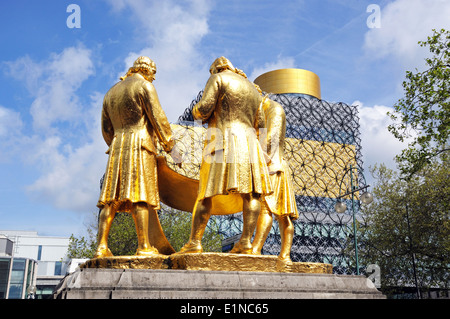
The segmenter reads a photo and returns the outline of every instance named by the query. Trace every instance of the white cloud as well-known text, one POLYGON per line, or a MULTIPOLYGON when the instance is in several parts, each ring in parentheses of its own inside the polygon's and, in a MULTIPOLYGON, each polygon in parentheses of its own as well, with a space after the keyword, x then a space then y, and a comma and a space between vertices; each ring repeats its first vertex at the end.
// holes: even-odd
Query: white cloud
POLYGON ((30 112, 33 118, 33 128, 48 131, 54 123, 63 121, 72 122, 79 119, 82 111, 82 107, 76 94, 76 91, 85 80, 90 76, 94 74, 94 67, 91 58, 91 51, 80 45, 76 47, 68 47, 58 54, 52 54, 48 60, 38 63, 31 60, 28 56, 20 58, 13 62, 5 63, 9 68, 9 73, 15 78, 19 80, 24 80, 28 89, 33 96, 34 100, 31 105, 30 112))
POLYGON ((35 127, 39 128, 48 129, 50 125, 56 121, 71 121, 78 118, 81 115, 82 107, 75 92, 81 86, 82 82, 94 73, 94 68, 90 56, 90 50, 81 47, 70 47, 65 49, 62 53, 53 55, 50 62, 47 67, 48 76, 39 90, 36 98, 31 106, 31 113, 33 117, 35 127))
POLYGON ((354 105, 358 105, 360 120, 360 124, 363 161, 366 167, 372 166, 377 163, 384 163, 388 167, 392 169, 396 168, 394 157, 400 153, 402 149, 406 148, 408 141, 402 143, 395 138, 388 130, 387 127, 391 124, 391 120, 386 113, 393 110, 391 107, 381 105, 367 106, 360 101, 356 101, 351 104, 354 105))
POLYGON ((150 57, 156 63, 157 69, 156 79, 154 82, 163 108, 171 122, 175 122, 178 118, 190 104, 192 100, 204 86, 209 76, 208 70, 210 62, 205 63, 205 58, 199 47, 199 43, 209 31, 208 26, 209 2, 205 0, 199 0, 186 2, 172 1, 124 1, 113 3, 114 10, 121 10, 129 6, 135 19, 137 32, 142 43, 142 49, 136 52, 130 52, 126 58, 122 76, 132 64, 137 57, 143 55, 150 57))
POLYGON ((428 50, 419 46, 417 41, 425 41, 432 33, 433 28, 438 30, 442 28, 450 29, 450 1, 446 0, 397 0, 390 3, 381 9, 381 27, 377 28, 369 29, 365 36, 364 48, 368 58, 379 58, 392 57, 396 58, 398 63, 409 69, 424 65, 423 59, 427 56, 428 50))
POLYGON ((36 63, 27 55, 23 57, 19 58, 15 61, 11 62, 4 62, 5 67, 6 66, 5 70, 8 75, 17 80, 24 81, 28 90, 34 94, 39 87, 38 80, 42 75, 44 71, 43 65, 36 63))
POLYGON ((265 63, 263 66, 255 68, 252 72, 248 77, 251 81, 253 81, 259 76, 266 72, 275 70, 279 69, 290 68, 295 68, 295 59, 292 57, 283 57, 279 54, 276 61, 272 62, 265 63))
POLYGON ((4 107, 0 105, 0 139, 2 140, 20 131, 23 124, 19 113, 4 107))
POLYGON ((0 105, 0 162, 9 160, 15 152, 18 146, 17 144, 21 134, 21 130, 23 126, 23 123, 19 113, 7 108, 0 105))
POLYGON ((38 165, 41 171, 41 176, 26 188, 32 198, 49 201, 55 208, 77 211, 85 213, 94 210, 99 194, 99 183, 106 166, 107 155, 105 155, 106 145, 102 138, 99 120, 103 96, 96 92, 91 98, 91 107, 86 118, 86 131, 89 141, 80 146, 75 146, 68 143, 64 144, 60 136, 56 135, 45 137, 34 136, 29 151, 30 156, 28 160, 38 165))
MULTIPOLYGON (((36 62, 26 56, 5 64, 9 67, 8 73, 16 79, 24 82, 32 97, 29 111, 32 116, 32 125, 27 125, 27 130, 22 130, 19 113, 0 107, 0 138, 6 133, 16 148, 9 148, 11 155, 21 160, 26 164, 35 167, 40 176, 26 187, 29 195, 42 203, 47 203, 59 209, 87 212, 95 208, 99 193, 99 182, 106 165, 107 158, 105 154, 106 146, 101 134, 100 117, 103 95, 97 92, 92 93, 90 104, 84 102, 90 98, 79 96, 77 91, 81 86, 95 71, 91 51, 80 44, 75 47, 68 47, 58 53, 51 54, 48 59, 36 62), (13 72, 18 69, 27 72, 13 72)), ((4 149, 4 145, 0 145, 4 149)))

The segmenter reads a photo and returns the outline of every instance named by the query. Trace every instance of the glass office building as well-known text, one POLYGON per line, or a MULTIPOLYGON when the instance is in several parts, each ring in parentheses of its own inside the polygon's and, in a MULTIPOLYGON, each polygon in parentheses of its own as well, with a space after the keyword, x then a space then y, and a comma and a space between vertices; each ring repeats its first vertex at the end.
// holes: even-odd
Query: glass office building
POLYGON ((25 299, 34 295, 36 284, 36 269, 37 264, 35 260, 26 258, 17 257, 15 258, 6 256, 2 256, 0 259, 0 299, 25 299))
POLYGON ((43 299, 51 297, 54 288, 65 275, 68 261, 66 255, 70 238, 62 237, 40 236, 36 231, 29 231, 0 230, 0 260, 1 264, 0 275, 0 298, 6 298, 10 299, 19 298, 27 298, 30 294, 37 299, 43 299))

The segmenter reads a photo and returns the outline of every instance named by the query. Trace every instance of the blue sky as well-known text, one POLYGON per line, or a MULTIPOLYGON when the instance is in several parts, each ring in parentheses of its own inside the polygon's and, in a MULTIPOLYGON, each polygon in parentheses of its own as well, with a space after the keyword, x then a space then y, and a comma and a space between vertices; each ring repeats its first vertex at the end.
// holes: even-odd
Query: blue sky
POLYGON ((51 0, 32 1, 17 0, 0 2, 0 82, 0 229, 37 231, 42 235, 66 236, 84 234, 86 220, 92 218, 99 192, 99 181, 104 171, 107 159, 99 125, 102 97, 128 68, 138 55, 147 55, 155 61, 158 70, 154 84, 169 120, 174 123, 207 82, 209 65, 217 56, 226 56, 252 79, 269 70, 291 67, 307 69, 317 73, 321 79, 322 99, 359 105, 365 167, 383 162, 394 168, 393 157, 405 146, 393 139, 386 128, 390 122, 385 114, 403 94, 401 85, 406 71, 423 68, 427 51, 417 45, 417 41, 426 39, 432 28, 450 28, 450 2, 446 0, 362 0, 210 1, 204 0, 182 1, 157 1, 121 0, 113 1, 51 0), (66 21, 70 14, 66 8, 73 3, 80 7, 81 28, 68 28, 66 21), (370 28, 366 21, 373 12, 366 12, 371 3, 380 7, 380 28, 370 28))

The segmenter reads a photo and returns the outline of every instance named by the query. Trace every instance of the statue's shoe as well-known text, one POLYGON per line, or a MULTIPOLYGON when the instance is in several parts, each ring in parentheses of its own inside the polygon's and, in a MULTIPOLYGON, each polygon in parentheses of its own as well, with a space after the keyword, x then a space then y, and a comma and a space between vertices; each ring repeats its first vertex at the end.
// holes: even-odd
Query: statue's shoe
POLYGON ((292 261, 290 257, 288 256, 278 256, 278 260, 283 263, 287 263, 286 264, 292 263, 292 261))
POLYGON ((97 249, 96 253, 94 254, 94 258, 112 257, 113 257, 113 255, 109 248, 99 248, 101 249, 97 249))
POLYGON ((281 272, 292 272, 293 267, 293 263, 289 256, 285 256, 287 257, 282 257, 278 256, 276 265, 276 269, 281 272))
POLYGON ((178 252, 174 254, 192 253, 202 253, 203 251, 201 244, 194 244, 189 242, 182 247, 179 252, 178 252))
POLYGON ((242 246, 239 242, 237 244, 236 242, 230 253, 241 254, 253 254, 253 250, 252 246, 246 247, 242 246))
POLYGON ((159 252, 157 248, 151 247, 152 248, 144 249, 137 249, 136 254, 138 256, 150 256, 159 255, 159 252))

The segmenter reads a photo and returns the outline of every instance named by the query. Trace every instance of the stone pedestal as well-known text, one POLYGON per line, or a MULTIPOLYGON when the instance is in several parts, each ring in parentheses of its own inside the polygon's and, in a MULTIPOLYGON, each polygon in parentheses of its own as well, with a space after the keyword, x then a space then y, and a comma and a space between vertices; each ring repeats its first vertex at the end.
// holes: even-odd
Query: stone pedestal
POLYGON ((384 298, 369 279, 362 276, 351 276, 347 275, 292 273, 216 271, 168 270, 122 269, 81 269, 66 277, 56 289, 54 297, 64 299, 262 299, 297 299, 306 298, 310 299, 361 298, 367 299, 384 298))
POLYGON ((318 263, 300 263, 282 264, 273 256, 258 256, 205 253, 203 254, 193 254, 151 257, 111 257, 91 260, 82 265, 80 269, 64 278, 54 293, 54 298, 69 299, 262 299, 277 299, 306 298, 310 299, 339 298, 384 298, 371 281, 363 276, 333 275, 331 265, 318 263))

